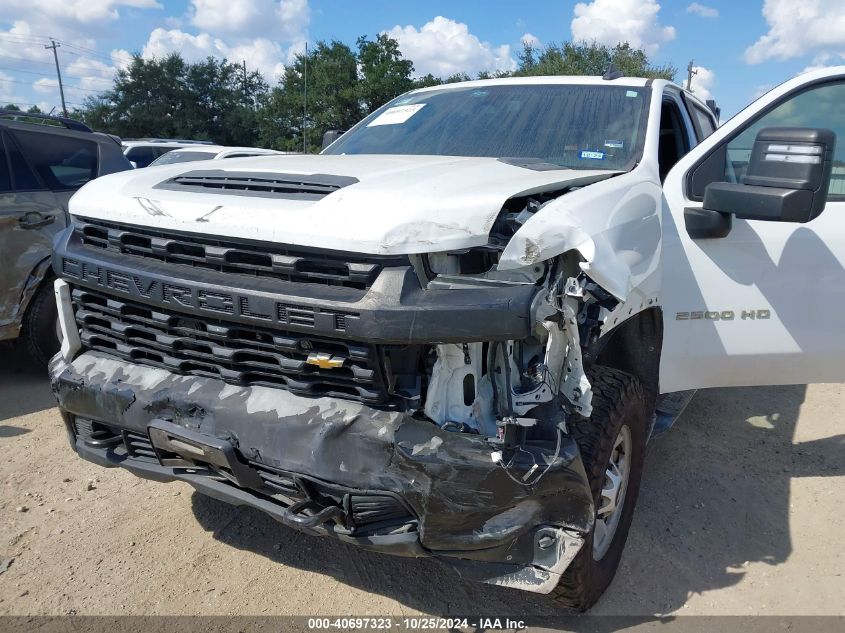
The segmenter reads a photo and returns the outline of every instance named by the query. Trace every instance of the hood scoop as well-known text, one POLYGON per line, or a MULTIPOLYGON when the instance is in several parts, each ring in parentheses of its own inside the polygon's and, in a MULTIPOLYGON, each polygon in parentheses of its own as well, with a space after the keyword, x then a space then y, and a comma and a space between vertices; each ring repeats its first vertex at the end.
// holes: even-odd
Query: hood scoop
POLYGON ((198 170, 185 173, 158 184, 153 188, 187 192, 216 193, 222 194, 312 201, 321 199, 342 188, 360 182, 355 177, 321 174, 276 174, 264 172, 238 172, 217 169, 219 170, 198 170))

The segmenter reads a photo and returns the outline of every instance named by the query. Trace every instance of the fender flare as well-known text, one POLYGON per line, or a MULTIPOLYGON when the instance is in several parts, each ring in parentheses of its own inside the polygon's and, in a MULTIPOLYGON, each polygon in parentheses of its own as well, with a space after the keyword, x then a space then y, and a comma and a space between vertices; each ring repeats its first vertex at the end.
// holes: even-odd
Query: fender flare
POLYGON ((23 320, 35 295, 47 278, 51 276, 51 257, 48 256, 43 259, 30 271, 18 302, 17 308, 10 322, 0 327, 0 340, 14 339, 20 336, 23 320))

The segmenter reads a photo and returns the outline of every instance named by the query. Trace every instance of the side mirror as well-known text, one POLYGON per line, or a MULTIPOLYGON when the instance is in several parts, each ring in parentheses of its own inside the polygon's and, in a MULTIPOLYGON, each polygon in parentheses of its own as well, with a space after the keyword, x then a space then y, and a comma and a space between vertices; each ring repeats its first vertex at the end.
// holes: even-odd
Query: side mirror
POLYGON ((763 128, 756 137, 743 184, 715 182, 706 185, 702 209, 685 209, 685 221, 688 232, 694 239, 724 237, 731 231, 732 216, 742 219, 805 223, 817 217, 825 208, 831 175, 836 134, 830 130, 811 128, 784 128, 763 128))
POLYGON ((345 131, 337 130, 329 130, 324 133, 322 141, 322 149, 325 149, 343 135, 345 131))
POLYGON ((137 169, 138 167, 138 165, 136 161, 129 161, 133 169, 137 169))

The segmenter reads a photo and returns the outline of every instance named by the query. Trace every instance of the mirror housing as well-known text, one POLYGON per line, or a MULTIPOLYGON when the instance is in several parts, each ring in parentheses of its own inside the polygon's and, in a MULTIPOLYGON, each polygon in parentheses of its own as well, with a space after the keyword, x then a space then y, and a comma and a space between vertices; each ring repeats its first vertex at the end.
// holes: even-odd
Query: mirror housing
POLYGON ((333 143, 346 132, 342 130, 329 130, 324 133, 322 141, 322 148, 323 150, 333 143))
POLYGON ((706 186, 702 209, 685 209, 685 221, 689 235, 695 239, 725 237, 730 231, 732 214, 741 219, 806 223, 818 216, 825 208, 832 167, 835 139, 835 135, 831 130, 816 128, 772 128, 763 128, 756 137, 743 183, 712 182, 706 186))

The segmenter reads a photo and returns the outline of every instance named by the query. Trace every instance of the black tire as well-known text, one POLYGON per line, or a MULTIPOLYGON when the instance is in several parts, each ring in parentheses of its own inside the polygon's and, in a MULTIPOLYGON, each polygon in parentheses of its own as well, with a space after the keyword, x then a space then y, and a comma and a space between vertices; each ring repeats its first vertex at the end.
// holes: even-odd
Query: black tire
POLYGON ((581 550, 562 576, 558 585, 551 593, 552 600, 560 606, 584 612, 594 605, 612 581, 618 567, 632 520, 642 475, 648 426, 648 413, 642 388, 635 376, 607 367, 595 366, 587 372, 593 389, 592 414, 589 419, 575 418, 569 422, 570 431, 577 441, 593 495, 595 507, 599 508, 601 491, 614 443, 624 424, 630 429, 632 450, 628 483, 618 524, 606 552, 599 560, 595 560, 593 547, 594 531, 589 534, 581 550))
POLYGON ((51 357, 59 351, 60 343, 57 331, 57 307, 53 287, 52 278, 44 281, 32 299, 29 306, 23 322, 23 336, 27 351, 33 362, 42 367, 46 367, 51 357))

